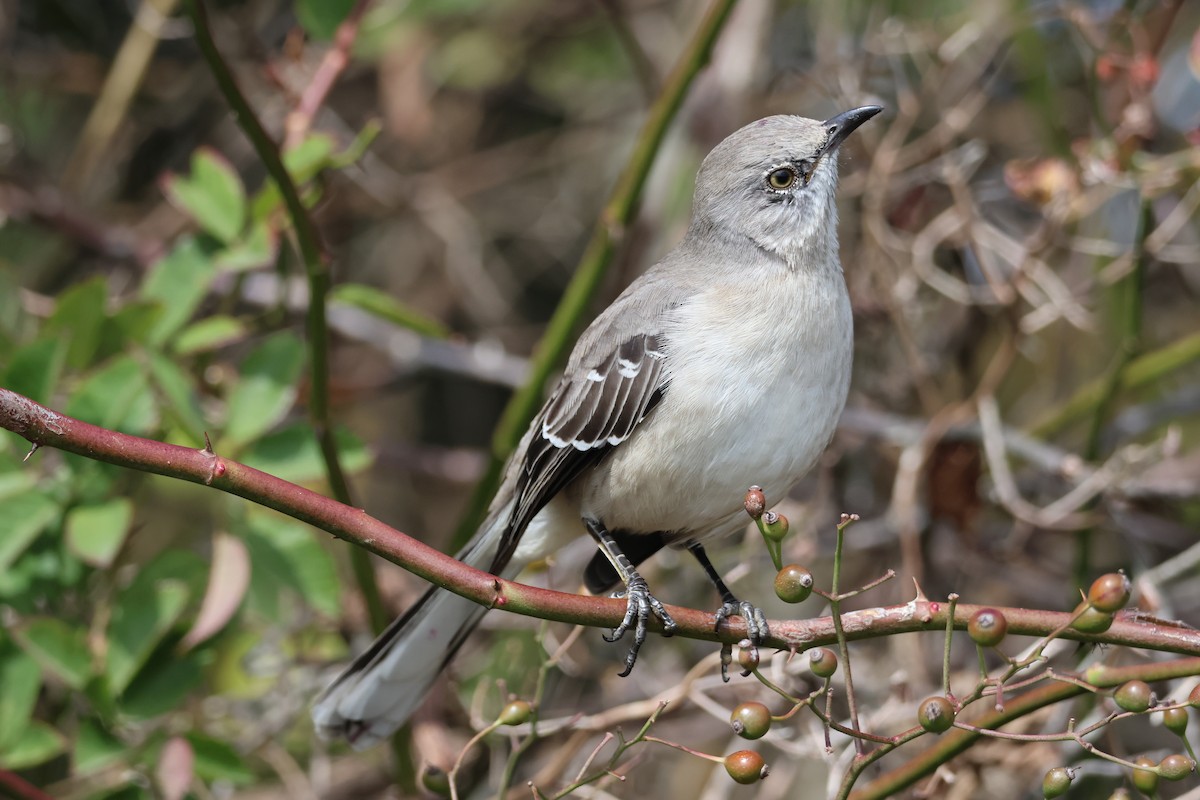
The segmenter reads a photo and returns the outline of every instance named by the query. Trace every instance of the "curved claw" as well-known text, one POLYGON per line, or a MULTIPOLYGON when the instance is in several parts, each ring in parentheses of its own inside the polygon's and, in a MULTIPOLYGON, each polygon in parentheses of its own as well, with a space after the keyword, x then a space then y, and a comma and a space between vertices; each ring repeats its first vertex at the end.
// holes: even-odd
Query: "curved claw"
MULTIPOLYGON (((757 648, 769 634, 769 628, 765 614, 760 608, 750 603, 730 598, 716 611, 714 630, 719 630, 722 623, 734 616, 742 617, 746 621, 747 631, 747 637, 752 648, 757 648)), ((729 680, 727 671, 728 663, 723 658, 721 668, 722 679, 726 682, 729 680)))
POLYGON ((657 616, 663 625, 663 636, 671 636, 678 627, 661 602, 650 593, 645 580, 635 574, 624 591, 615 593, 613 597, 624 597, 627 601, 626 613, 621 623, 609 634, 602 635, 607 642, 616 642, 632 627, 634 631, 634 640, 625 658, 625 668, 619 675, 624 678, 631 673, 641 647, 647 637, 647 623, 651 616, 657 616))

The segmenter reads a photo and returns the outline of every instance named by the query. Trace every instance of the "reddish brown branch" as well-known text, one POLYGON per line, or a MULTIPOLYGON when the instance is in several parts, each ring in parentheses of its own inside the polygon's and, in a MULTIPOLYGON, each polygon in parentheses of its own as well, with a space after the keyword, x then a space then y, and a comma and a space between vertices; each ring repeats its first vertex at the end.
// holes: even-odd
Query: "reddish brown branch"
MULTIPOLYGON (((207 449, 192 449, 111 431, 63 415, 9 390, 0 388, 0 426, 20 435, 36 446, 54 448, 108 463, 206 485, 239 496, 294 517, 377 554, 427 580, 481 604, 539 618, 599 627, 613 627, 624 617, 625 601, 552 591, 506 581, 470 567, 382 523, 365 512, 231 460, 207 449)), ((897 633, 943 629, 949 605, 920 599, 905 604, 842 614, 846 638, 852 641, 897 633)), ((1063 638, 1123 645, 1200 656, 1200 631, 1159 621, 1142 621, 1124 612, 1102 636, 1067 630, 1063 638)), ((826 618, 770 622, 771 635, 763 644, 779 649, 801 650, 836 642, 833 620, 826 618)), ((714 632, 714 616, 707 612, 669 606, 682 637, 734 643, 747 636, 744 624, 738 620, 714 632)), ((1042 637, 1069 622, 1069 613, 1003 607, 1010 633, 1042 637)), ((958 603, 954 610, 954 628, 964 630, 971 615, 982 606, 958 603)))
POLYGON ((288 114, 285 123, 284 152, 298 145, 310 128, 316 114, 349 62, 350 51, 356 38, 362 18, 370 4, 370 0, 359 0, 339 25, 335 33, 332 46, 327 50, 307 87, 302 92, 297 107, 288 114))

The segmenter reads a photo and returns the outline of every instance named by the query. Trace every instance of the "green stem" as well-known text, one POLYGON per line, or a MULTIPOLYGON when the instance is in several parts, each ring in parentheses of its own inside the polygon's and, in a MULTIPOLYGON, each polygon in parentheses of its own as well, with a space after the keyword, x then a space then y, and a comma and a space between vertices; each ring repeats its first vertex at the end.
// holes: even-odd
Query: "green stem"
MULTIPOLYGON (((309 289, 309 302, 306 317, 306 329, 309 348, 309 412, 322 456, 330 487, 335 499, 352 506, 351 491, 338 455, 330 415, 329 392, 329 344, 326 301, 330 283, 327 257, 322 247, 315 227, 304 205, 297 188, 284 164, 277 144, 268 134, 238 86, 232 73, 216 46, 202 0, 186 0, 186 8, 194 26, 195 40, 222 94, 233 111, 237 123, 249 140, 280 193, 294 230, 296 243, 304 265, 309 289)), ((374 628, 377 633, 387 625, 387 618, 374 577, 369 555, 356 548, 350 552, 354 571, 374 628)))
MULTIPOLYGON (((1142 334, 1143 320, 1143 288, 1146 263, 1145 238, 1153 227, 1153 210, 1149 200, 1142 199, 1136 234, 1136 249, 1131 272, 1113 288, 1119 338, 1116 345, 1117 355, 1111 368, 1103 380, 1102 387, 1091 419, 1083 456, 1088 461, 1094 461, 1100 457, 1102 433, 1125 382, 1127 372, 1136 354, 1142 334)), ((1086 586, 1091 570, 1091 551, 1092 529, 1086 528, 1076 532, 1076 548, 1074 582, 1076 586, 1086 586)))
POLYGON ((695 77, 707 62, 714 44, 737 0, 715 0, 666 81, 641 130, 633 151, 597 223, 573 277, 547 326, 546 331, 531 360, 529 379, 513 396, 504 410, 493 437, 489 466, 474 492, 455 537, 454 549, 461 548, 474 533, 499 485, 505 461, 517 444, 543 400, 544 387, 551 373, 566 355, 581 320, 596 292, 628 225, 632 220, 645 183, 665 135, 695 77))
MULTIPOLYGON (((841 615, 840 605, 843 598, 840 594, 840 575, 843 556, 844 532, 847 527, 858 519, 857 515, 844 515, 837 527, 837 531, 831 583, 830 613, 836 636, 842 665, 851 725, 856 732, 861 730, 855 697, 848 644, 841 615)), ((865 741, 856 735, 854 739, 857 751, 860 756, 865 752, 865 741)))

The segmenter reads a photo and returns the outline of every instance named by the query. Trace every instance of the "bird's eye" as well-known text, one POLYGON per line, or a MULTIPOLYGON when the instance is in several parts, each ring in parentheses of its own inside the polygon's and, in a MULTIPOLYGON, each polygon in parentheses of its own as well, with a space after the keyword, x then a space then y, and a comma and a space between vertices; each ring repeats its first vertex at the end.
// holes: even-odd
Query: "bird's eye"
POLYGON ((794 170, 789 167, 781 167, 770 172, 767 177, 768 184, 772 189, 779 190, 785 190, 791 187, 794 183, 797 176, 794 170))

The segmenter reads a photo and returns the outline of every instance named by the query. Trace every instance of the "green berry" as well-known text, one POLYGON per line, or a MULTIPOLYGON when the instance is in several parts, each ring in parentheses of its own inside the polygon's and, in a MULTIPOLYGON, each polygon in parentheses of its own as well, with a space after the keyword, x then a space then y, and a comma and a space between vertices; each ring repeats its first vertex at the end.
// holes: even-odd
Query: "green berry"
POLYGON ((1131 712, 1144 712, 1150 707, 1152 695, 1151 689, 1145 681, 1133 680, 1119 686, 1113 696, 1116 703, 1121 709, 1131 712))
POLYGON ((426 790, 440 797, 451 797, 449 777, 446 772, 439 767, 431 764, 425 767, 421 773, 421 782, 426 790))
POLYGON ((1155 762, 1147 757, 1142 756, 1135 759, 1134 763, 1148 769, 1135 769, 1132 774, 1132 781, 1135 787, 1141 792, 1148 795, 1153 794, 1157 789, 1159 777, 1157 773, 1150 770, 1156 767, 1155 762))
POLYGON ((1196 763, 1186 756, 1179 754, 1172 754, 1163 758, 1159 765, 1159 775, 1167 780, 1176 781, 1184 779, 1194 772, 1196 767, 1196 763))
POLYGON ((786 603, 801 603, 811 595, 814 583, 813 575, 807 568, 791 563, 780 570, 775 578, 774 585, 777 596, 786 603))
POLYGON ((760 519, 762 535, 770 540, 778 542, 783 540, 789 532, 789 522, 786 516, 773 511, 765 511, 760 519))
POLYGON ((1042 788, 1044 798, 1050 799, 1059 797, 1066 793, 1073 778, 1072 772, 1065 767, 1056 767, 1048 771, 1044 778, 1042 788))
POLYGON ((1000 611, 990 608, 984 608, 976 611, 970 618, 968 624, 968 631, 970 638, 978 644, 985 647, 992 647, 998 645, 1005 637, 1007 630, 1007 621, 1005 617, 1000 611))
POLYGON ((522 724, 528 721, 532 715, 532 707, 529 702, 522 700, 514 700, 507 705, 500 714, 497 720, 500 724, 508 726, 513 726, 522 724))
POLYGON ((1111 627, 1113 620, 1113 614, 1102 611, 1090 605, 1086 605, 1070 627, 1084 633, 1098 634, 1106 631, 1111 627))
POLYGON ((1197 684, 1191 691, 1189 694, 1188 701, 1189 705, 1195 708, 1200 708, 1200 684, 1197 684))
POLYGON ((1122 573, 1109 573, 1096 579, 1091 586, 1087 595, 1088 603, 1094 608, 1102 612, 1113 613, 1120 610, 1128 603, 1131 593, 1131 584, 1127 576, 1122 573))
POLYGON ((838 666, 838 660, 836 654, 832 651, 826 648, 818 648, 809 652, 810 669, 817 676, 823 678, 829 678, 836 673, 838 666))
POLYGON ((759 739, 767 733, 771 724, 771 714, 768 708, 760 702, 747 702, 739 705, 732 711, 730 719, 732 728, 737 735, 750 740, 759 739))
POLYGON ((758 753, 748 750, 742 750, 728 755, 724 761, 725 768, 730 776, 737 782, 741 784, 752 784, 767 777, 769 773, 769 768, 758 753))
POLYGON ((918 708, 918 723, 928 732, 940 734, 952 727, 955 716, 954 705, 944 696, 933 696, 922 701, 918 708))
POLYGON ((1189 714, 1187 708, 1183 707, 1168 708, 1163 713, 1163 722, 1165 727, 1181 737, 1185 735, 1189 720, 1189 714))

